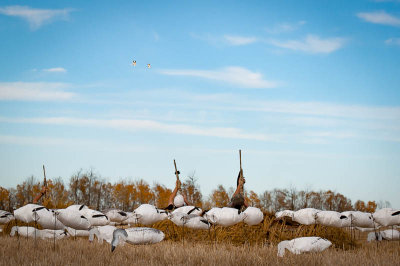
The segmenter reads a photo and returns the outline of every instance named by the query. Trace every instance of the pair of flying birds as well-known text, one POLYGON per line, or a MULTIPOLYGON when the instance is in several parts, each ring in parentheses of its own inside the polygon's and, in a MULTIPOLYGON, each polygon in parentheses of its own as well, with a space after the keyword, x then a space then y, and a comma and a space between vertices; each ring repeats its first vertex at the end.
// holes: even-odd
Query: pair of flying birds
MULTIPOLYGON (((133 60, 132 63, 132 64, 135 68, 136 64, 136 60, 133 60)), ((150 69, 151 68, 151 64, 147 64, 147 66, 146 67, 150 69)))

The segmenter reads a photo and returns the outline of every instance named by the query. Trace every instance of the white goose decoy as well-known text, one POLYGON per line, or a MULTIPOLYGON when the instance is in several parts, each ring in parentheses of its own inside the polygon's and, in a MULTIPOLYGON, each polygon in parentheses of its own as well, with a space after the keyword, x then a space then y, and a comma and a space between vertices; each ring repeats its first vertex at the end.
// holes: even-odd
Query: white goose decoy
POLYGON ((128 223, 139 223, 145 225, 149 225, 167 219, 167 214, 165 210, 160 210, 155 207, 155 206, 148 204, 143 204, 138 207, 138 208, 134 210, 128 219, 129 219, 128 223))
POLYGON ((93 210, 88 208, 80 211, 81 214, 88 219, 92 227, 93 226, 103 226, 109 224, 110 221, 106 215, 96 210, 93 210))
POLYGON ((318 237, 300 237, 302 238, 298 238, 288 241, 283 241, 278 244, 278 255, 279 257, 283 257, 285 250, 286 249, 295 254, 300 254, 306 252, 320 252, 330 247, 332 244, 331 242, 325 239, 318 237))
POLYGON ((398 230, 392 229, 387 229, 389 230, 385 230, 381 232, 380 232, 382 236, 383 239, 388 240, 399 240, 400 238, 400 232, 398 230))
POLYGON ((384 208, 377 211, 372 215, 376 222, 383 226, 400 225, 400 210, 396 210, 391 208, 384 208))
POLYGON ((195 214, 187 214, 180 212, 174 212, 168 215, 170 216, 168 217, 172 222, 178 226, 191 228, 192 229, 199 229, 204 230, 209 229, 211 225, 206 218, 199 216, 195 214))
POLYGON ((347 212, 343 212, 340 214, 347 216, 349 219, 352 226, 363 228, 378 228, 380 224, 375 223, 371 213, 369 213, 358 211, 345 211, 347 212))
POLYGON ((233 208, 225 207, 221 208, 213 208, 206 212, 206 213, 202 216, 212 223, 218 225, 226 226, 231 226, 236 224, 240 222, 244 219, 243 213, 239 214, 237 209, 233 208))
POLYGON ((240 214, 244 217, 243 221, 247 224, 251 226, 256 225, 262 222, 264 218, 264 216, 262 212, 259 208, 252 207, 248 207, 245 211, 240 214))
POLYGON ((339 228, 344 227, 349 227, 351 224, 351 220, 345 215, 341 213, 333 211, 321 211, 316 214, 316 223, 321 225, 335 227, 339 228))
POLYGON ((34 213, 34 216, 37 221, 37 223, 41 225, 44 229, 59 230, 64 230, 65 228, 64 224, 60 221, 57 218, 57 216, 56 211, 52 210, 48 210, 48 209, 44 207, 40 207, 33 210, 33 212, 36 213, 36 217, 34 213))
POLYGON ((14 215, 12 213, 2 210, 0 210, 0 224, 5 224, 10 221, 13 220, 14 220, 14 215))
POLYGON ((125 212, 121 210, 115 209, 112 209, 104 211, 104 214, 109 218, 110 222, 121 223, 128 219, 128 214, 125 212))
POLYGON ((14 218, 18 220, 26 223, 30 223, 35 221, 35 217, 34 212, 35 209, 44 208, 43 206, 35 204, 28 204, 21 207, 19 208, 14 211, 14 218))
POLYGON ((184 206, 177 208, 172 212, 175 213, 179 212, 181 213, 190 214, 201 215, 202 213, 202 209, 198 207, 194 206, 184 206))
POLYGON ((113 237, 113 233, 117 228, 114 226, 108 225, 104 225, 106 226, 100 226, 96 228, 92 228, 89 232, 89 241, 92 242, 94 238, 94 235, 96 235, 98 239, 98 243, 102 243, 104 239, 106 242, 111 243, 113 237))
POLYGON ((159 230, 153 228, 139 227, 123 229, 118 229, 114 230, 113 234, 113 238, 111 244, 111 251, 114 251, 116 247, 121 241, 126 242, 130 244, 152 244, 157 243, 163 240, 165 236, 163 232, 159 230))
POLYGON ((71 209, 66 208, 68 209, 61 209, 57 210, 58 218, 64 225, 72 228, 76 230, 88 230, 91 226, 89 220, 78 211, 71 209))
POLYGON ((66 229, 69 235, 75 237, 89 237, 90 235, 90 231, 88 230, 77 230, 70 227, 66 227, 66 229))
POLYGON ((26 237, 36 237, 44 239, 52 239, 54 238, 58 240, 64 238, 68 237, 68 236, 64 230, 55 230, 47 229, 39 230, 33 227, 19 226, 21 227, 13 226, 10 233, 10 236, 14 236, 17 231, 19 235, 26 237))
POLYGON ((308 225, 315 224, 316 222, 317 213, 321 211, 313 208, 304 208, 306 209, 301 209, 293 213, 293 220, 299 223, 304 225, 308 225))

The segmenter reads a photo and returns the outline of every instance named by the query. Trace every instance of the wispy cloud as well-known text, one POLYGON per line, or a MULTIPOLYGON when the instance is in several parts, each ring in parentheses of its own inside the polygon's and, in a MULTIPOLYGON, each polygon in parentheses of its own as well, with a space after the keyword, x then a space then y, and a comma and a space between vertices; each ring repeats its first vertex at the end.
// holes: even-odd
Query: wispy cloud
POLYGON ((65 73, 68 71, 65 68, 61 67, 54 67, 56 68, 43 69, 44 72, 48 72, 59 73, 65 73))
POLYGON ((232 66, 217 70, 198 70, 176 69, 169 69, 161 70, 160 73, 166 75, 183 76, 187 76, 198 77, 207 79, 220 81, 244 88, 270 88, 277 87, 277 83, 272 81, 268 81, 264 79, 262 74, 258 72, 254 72, 242 67, 238 67, 232 66))
POLYGON ((390 38, 386 40, 385 39, 385 44, 390 45, 395 45, 400 46, 400 38, 390 38))
POLYGON ((267 42, 273 45, 282 48, 309 53, 317 54, 318 53, 331 53, 339 49, 344 46, 345 42, 345 38, 333 38, 321 39, 320 37, 312 35, 308 35, 305 39, 301 40, 293 40, 283 41, 272 39, 267 42))
POLYGON ((35 101, 57 101, 68 100, 73 98, 77 96, 75 93, 66 91, 66 88, 68 88, 68 84, 62 83, 40 82, 0 82, 0 100, 12 100, 35 101))
POLYGON ((255 37, 246 37, 234 35, 223 35, 224 39, 231 45, 237 46, 246 45, 257 42, 259 40, 255 37))
POLYGON ((374 12, 363 12, 357 13, 357 16, 365 21, 376 24, 395 26, 399 27, 400 25, 400 18, 394 16, 389 14, 384 11, 376 11, 374 12))
POLYGON ((298 29, 302 26, 306 24, 306 21, 299 21, 295 23, 281 23, 271 27, 268 27, 266 30, 267 33, 273 34, 277 34, 286 32, 290 32, 294 31, 298 29))
POLYGON ((7 6, 5 7, 0 7, 0 14, 11 16, 19 17, 25 20, 29 23, 31 30, 35 30, 39 28, 46 23, 56 20, 67 20, 70 12, 74 10, 69 8, 61 9, 37 9, 26 6, 7 6))
POLYGON ((201 127, 185 124, 169 124, 151 120, 118 119, 87 119, 64 117, 36 118, 10 118, 0 117, 0 122, 5 123, 27 123, 53 125, 77 126, 110 128, 132 132, 141 131, 147 131, 165 133, 202 136, 226 138, 231 139, 245 139, 263 141, 276 141, 278 136, 245 132, 240 129, 229 127, 201 127))

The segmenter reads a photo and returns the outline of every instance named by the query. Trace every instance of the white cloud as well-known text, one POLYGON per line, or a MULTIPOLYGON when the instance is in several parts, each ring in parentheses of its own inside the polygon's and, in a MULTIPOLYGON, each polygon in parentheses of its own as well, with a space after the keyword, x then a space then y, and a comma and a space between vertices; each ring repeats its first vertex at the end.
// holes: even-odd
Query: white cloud
POLYGON ((254 37, 232 36, 234 35, 223 35, 224 39, 231 45, 238 46, 250 44, 255 42, 259 40, 258 39, 254 37))
POLYGON ((68 100, 76 97, 76 93, 69 92, 64 90, 69 86, 64 83, 38 82, 0 82, 0 100, 12 100, 35 101, 53 101, 68 100))
POLYGON ((62 9, 37 9, 26 6, 7 6, 5 7, 0 7, 0 14, 11 16, 19 17, 25 20, 29 23, 31 30, 35 30, 41 27, 42 25, 51 21, 59 19, 64 20, 68 19, 68 15, 73 10, 68 8, 62 9))
POLYGON ((365 21, 376 24, 388 25, 393 26, 400 26, 400 18, 394 16, 389 14, 384 11, 376 11, 374 12, 361 12, 357 14, 357 16, 365 21))
POLYGON ((48 72, 59 73, 64 73, 68 71, 65 68, 61 67, 54 67, 56 68, 43 69, 44 72, 48 72))
POLYGON ((273 40, 269 40, 268 43, 278 47, 283 48, 310 53, 331 53, 343 47, 345 40, 344 38, 333 38, 321 39, 320 37, 312 35, 308 35, 304 40, 291 40, 287 41, 273 40))
POLYGON ((141 131, 146 131, 177 134, 216 137, 232 139, 245 139, 263 141, 276 141, 278 137, 271 135, 243 132, 241 129, 229 127, 201 127, 183 124, 171 124, 163 123, 152 120, 117 119, 87 119, 63 117, 39 118, 8 118, 0 117, 0 122, 5 123, 27 123, 53 125, 80 126, 111 128, 119 130, 123 130, 132 132, 141 131))
POLYGON ((386 40, 385 39, 385 44, 390 45, 395 45, 400 46, 400 38, 391 38, 386 40))
POLYGON ((266 31, 271 34, 277 34, 281 33, 294 31, 306 24, 306 21, 299 21, 295 23, 281 23, 276 25, 272 27, 267 28, 266 31))
POLYGON ((237 86, 247 88, 272 88, 277 86, 276 82, 264 80, 262 74, 257 72, 253 72, 245 68, 232 66, 217 70, 201 70, 169 69, 161 70, 160 73, 165 75, 186 76, 198 77, 207 79, 220 81, 228 83, 237 86))

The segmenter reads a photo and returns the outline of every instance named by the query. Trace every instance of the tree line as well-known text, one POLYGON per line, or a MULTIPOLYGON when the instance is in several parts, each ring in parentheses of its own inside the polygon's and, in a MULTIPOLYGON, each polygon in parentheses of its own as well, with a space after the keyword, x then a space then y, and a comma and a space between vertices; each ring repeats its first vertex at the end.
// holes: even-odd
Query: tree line
MULTIPOLYGON (((64 208, 73 204, 84 204, 94 209, 101 210, 115 208, 127 211, 132 211, 140 205, 145 203, 152 204, 160 208, 166 207, 172 190, 159 183, 154 183, 152 186, 143 179, 121 181, 112 183, 96 174, 91 170, 85 171, 81 170, 70 177, 69 181, 66 185, 61 177, 47 180, 48 193, 41 199, 41 204, 49 208, 64 208)), ((342 194, 329 190, 324 191, 298 190, 293 187, 286 189, 279 189, 267 190, 260 194, 245 190, 245 196, 250 206, 258 207, 266 212, 274 212, 286 209, 296 210, 304 208, 314 208, 324 210, 341 211, 355 210, 367 212, 374 212, 376 208, 390 207, 390 203, 381 201, 377 203, 373 201, 366 202, 359 200, 352 204, 351 200, 342 194)), ((218 185, 208 197, 203 197, 194 172, 182 182, 182 192, 191 204, 206 209, 213 207, 222 207, 227 206, 235 189, 231 187, 227 189, 222 185, 218 185)), ((32 175, 14 188, 7 189, 0 186, 0 209, 10 211, 32 202, 35 196, 40 193, 43 183, 32 175)))

